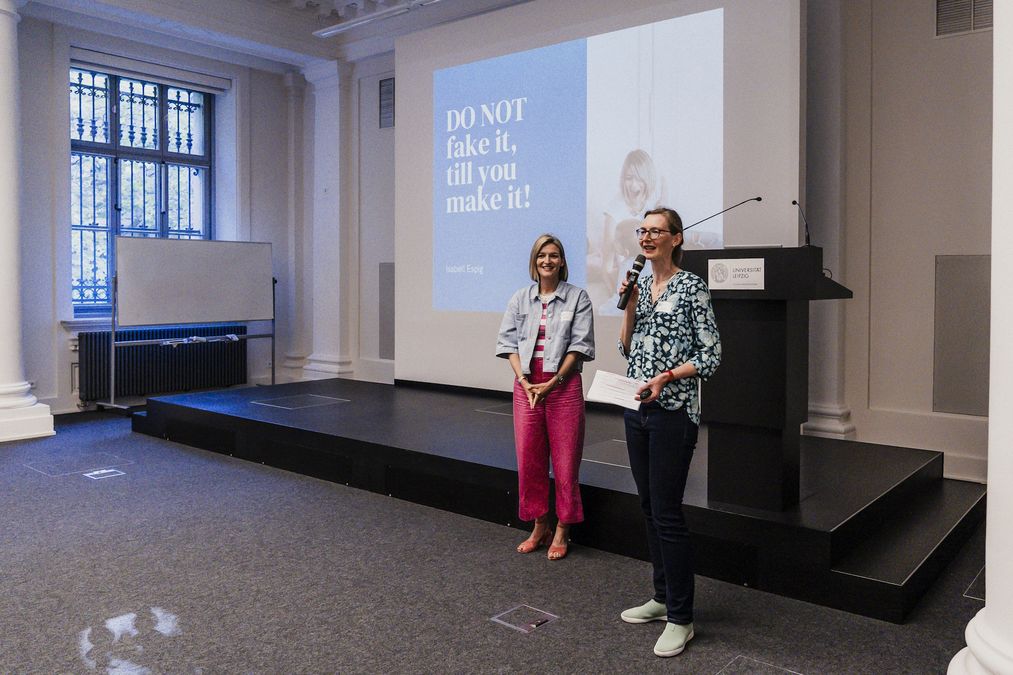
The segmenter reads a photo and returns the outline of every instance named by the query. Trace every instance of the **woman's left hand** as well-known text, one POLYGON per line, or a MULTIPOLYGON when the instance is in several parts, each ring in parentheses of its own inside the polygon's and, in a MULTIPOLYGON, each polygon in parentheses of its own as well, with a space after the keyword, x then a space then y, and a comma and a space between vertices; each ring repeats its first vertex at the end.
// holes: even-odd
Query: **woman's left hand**
POLYGON ((663 373, 649 379, 637 390, 637 399, 642 403, 649 403, 658 399, 662 391, 668 382, 668 376, 663 373), (641 398, 645 392, 648 394, 645 398, 641 398))

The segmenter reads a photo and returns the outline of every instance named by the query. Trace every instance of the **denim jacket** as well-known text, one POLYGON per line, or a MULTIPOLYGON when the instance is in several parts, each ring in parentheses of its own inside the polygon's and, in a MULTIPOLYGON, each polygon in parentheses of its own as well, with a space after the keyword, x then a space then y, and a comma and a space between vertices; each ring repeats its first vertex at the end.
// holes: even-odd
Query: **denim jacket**
MULTIPOLYGON (((586 291, 561 280, 547 306, 545 349, 543 359, 543 371, 548 372, 557 372, 567 352, 575 352, 581 355, 576 364, 577 372, 581 370, 583 361, 594 360, 594 337, 592 304, 586 291)), ((542 311, 542 305, 538 292, 538 283, 517 291, 511 298, 501 323, 496 345, 496 356, 507 359, 512 352, 519 354, 523 372, 530 375, 530 365, 534 352, 542 311)))

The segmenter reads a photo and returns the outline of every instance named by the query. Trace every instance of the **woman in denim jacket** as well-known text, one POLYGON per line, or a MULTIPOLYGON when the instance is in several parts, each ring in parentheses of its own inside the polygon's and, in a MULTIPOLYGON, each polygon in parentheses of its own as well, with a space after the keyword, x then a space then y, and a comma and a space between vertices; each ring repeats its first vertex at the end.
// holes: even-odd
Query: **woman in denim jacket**
POLYGON ((593 319, 591 302, 586 291, 567 283, 566 259, 562 243, 554 235, 544 234, 535 240, 529 260, 529 273, 535 283, 517 291, 511 298, 501 324, 497 341, 496 356, 508 359, 515 375, 513 414, 519 481, 519 518, 525 521, 535 520, 532 534, 516 548, 519 553, 530 553, 551 542, 547 558, 558 561, 567 555, 569 526, 583 521, 578 475, 583 447, 585 417, 581 371, 583 361, 594 359, 593 319), (549 458, 555 473, 557 527, 554 535, 548 521, 549 458))

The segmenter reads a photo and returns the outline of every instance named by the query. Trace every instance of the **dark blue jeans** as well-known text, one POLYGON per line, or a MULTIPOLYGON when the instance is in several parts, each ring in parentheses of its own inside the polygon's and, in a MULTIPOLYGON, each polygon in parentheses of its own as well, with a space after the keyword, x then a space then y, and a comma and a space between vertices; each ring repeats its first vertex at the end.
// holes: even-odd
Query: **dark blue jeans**
POLYGON ((698 428, 689 418, 684 408, 673 411, 662 408, 657 402, 642 406, 639 411, 625 410, 625 430, 630 463, 645 517, 649 549, 654 571, 654 599, 666 605, 668 623, 687 624, 693 622, 694 578, 690 537, 682 509, 682 500, 692 456, 697 442, 698 428))

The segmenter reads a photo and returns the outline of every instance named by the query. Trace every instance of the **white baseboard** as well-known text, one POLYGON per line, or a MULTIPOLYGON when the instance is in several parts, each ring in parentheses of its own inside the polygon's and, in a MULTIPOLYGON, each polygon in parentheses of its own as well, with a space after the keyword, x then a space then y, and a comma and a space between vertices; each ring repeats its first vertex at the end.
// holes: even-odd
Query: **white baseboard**
POLYGON ((49 406, 40 403, 20 408, 12 408, 0 409, 0 442, 48 436, 55 435, 53 418, 49 406))
POLYGON ((341 355, 319 354, 311 354, 302 369, 302 379, 314 380, 319 379, 326 379, 336 377, 349 377, 353 375, 354 371, 351 357, 341 355))
POLYGON ((987 483, 987 458, 963 455, 944 453, 944 477, 953 479, 985 484, 987 483))
POLYGON ((280 381, 300 381, 304 379, 303 370, 306 366, 308 361, 306 355, 286 353, 277 370, 277 379, 280 381))
POLYGON ((808 421, 802 425, 802 431, 805 435, 831 438, 848 439, 854 438, 856 430, 855 426, 851 421, 851 414, 850 409, 843 406, 811 403, 808 412, 808 421))
POLYGON ((356 379, 378 383, 393 384, 394 380, 394 360, 385 359, 363 358, 358 361, 356 369, 356 379))

